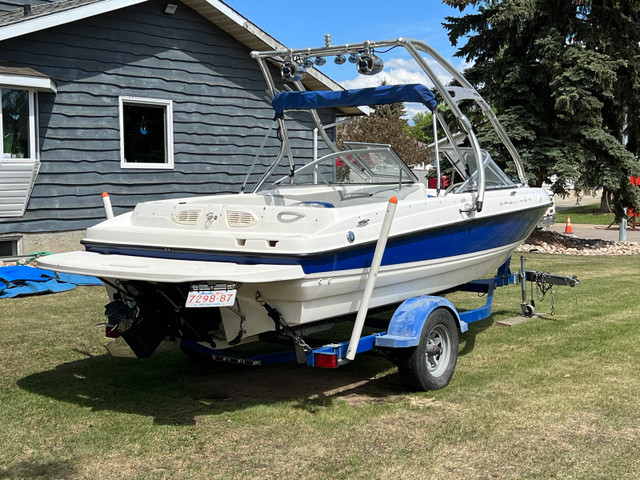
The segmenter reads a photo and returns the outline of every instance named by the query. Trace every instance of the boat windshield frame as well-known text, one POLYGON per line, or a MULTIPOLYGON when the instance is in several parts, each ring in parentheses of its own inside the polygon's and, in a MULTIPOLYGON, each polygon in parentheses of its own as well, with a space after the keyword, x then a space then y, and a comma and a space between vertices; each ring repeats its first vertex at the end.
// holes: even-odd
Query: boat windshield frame
MULTIPOLYGON (((478 168, 474 150, 468 147, 459 147, 456 149, 449 147, 439 149, 442 155, 453 167, 462 179, 462 183, 458 183, 456 188, 452 189, 457 193, 477 191, 478 168)), ((514 188, 518 187, 499 166, 495 162, 487 150, 481 149, 483 161, 483 166, 485 174, 485 186, 487 190, 514 188)))
POLYGON ((420 181, 409 167, 405 164, 390 146, 377 144, 370 146, 330 153, 297 168, 289 175, 282 176, 273 182, 264 183, 260 191, 268 190, 280 186, 288 184, 299 186, 324 184, 329 185, 354 184, 372 185, 413 184, 420 181), (326 163, 324 171, 319 168, 326 163))

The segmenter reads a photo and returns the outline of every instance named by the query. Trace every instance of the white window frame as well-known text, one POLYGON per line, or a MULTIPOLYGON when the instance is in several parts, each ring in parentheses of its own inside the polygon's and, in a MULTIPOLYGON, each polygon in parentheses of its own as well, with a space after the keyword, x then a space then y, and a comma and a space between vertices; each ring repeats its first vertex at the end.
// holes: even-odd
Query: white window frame
MULTIPOLYGON (((4 141, 0 142, 0 147, 2 150, 0 153, 0 158, 27 161, 39 161, 40 155, 39 149, 38 134, 37 102, 37 93, 35 90, 27 88, 22 88, 16 85, 0 85, 0 89, 11 90, 25 90, 28 94, 28 101, 29 117, 28 121, 29 135, 29 149, 30 155, 27 157, 17 158, 19 157, 5 157, 4 150, 4 141)), ((0 121, 0 140, 4 138, 4 126, 2 121, 0 121)), ((1 92, 0 95, 0 119, 2 112, 1 92)))
POLYGON ((170 169, 174 169, 173 109, 173 100, 125 96, 119 96, 119 120, 120 142, 120 150, 121 168, 126 169, 160 169, 165 170, 170 169), (124 123, 124 104, 130 104, 156 106, 164 106, 166 114, 166 122, 165 126, 166 142, 165 148, 166 158, 164 163, 143 163, 127 162, 125 158, 124 123))

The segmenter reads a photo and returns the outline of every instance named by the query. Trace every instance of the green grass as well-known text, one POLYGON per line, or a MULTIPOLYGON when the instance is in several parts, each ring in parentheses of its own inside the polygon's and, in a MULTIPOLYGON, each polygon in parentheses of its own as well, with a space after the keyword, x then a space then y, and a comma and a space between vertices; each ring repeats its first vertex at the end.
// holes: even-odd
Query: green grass
MULTIPOLYGON (((0 479, 163 479, 368 478, 633 479, 640 470, 640 377, 637 364, 640 352, 637 294, 640 290, 640 261, 626 257, 528 256, 528 268, 580 276, 581 286, 557 290, 555 316, 532 320, 516 327, 499 327, 494 322, 519 314, 520 290, 516 285, 497 290, 493 318, 472 325, 468 333, 461 335, 460 356, 452 383, 443 390, 423 393, 405 393, 393 366, 383 358, 365 354, 339 370, 310 369, 298 365, 206 369, 191 363, 178 351, 167 349, 146 360, 115 359, 105 354, 103 331, 93 326, 101 321, 106 296, 100 287, 86 287, 54 295, 0 301, 0 479)), ((455 294, 449 297, 459 308, 471 308, 483 300, 472 295, 455 294)), ((536 304, 538 312, 550 311, 549 297, 536 304)))
POLYGON ((585 224, 608 225, 614 222, 614 215, 611 213, 599 213, 600 203, 595 204, 572 207, 568 209, 564 209, 556 213, 556 223, 566 223, 567 219, 570 215, 572 224, 585 224))

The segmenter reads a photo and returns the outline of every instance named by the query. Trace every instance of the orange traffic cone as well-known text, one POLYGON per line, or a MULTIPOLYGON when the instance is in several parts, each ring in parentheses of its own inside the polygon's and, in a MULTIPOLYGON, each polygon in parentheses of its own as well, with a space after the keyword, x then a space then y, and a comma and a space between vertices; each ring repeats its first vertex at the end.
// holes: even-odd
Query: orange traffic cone
POLYGON ((570 216, 567 216, 567 220, 564 234, 573 234, 572 226, 571 223, 570 216))

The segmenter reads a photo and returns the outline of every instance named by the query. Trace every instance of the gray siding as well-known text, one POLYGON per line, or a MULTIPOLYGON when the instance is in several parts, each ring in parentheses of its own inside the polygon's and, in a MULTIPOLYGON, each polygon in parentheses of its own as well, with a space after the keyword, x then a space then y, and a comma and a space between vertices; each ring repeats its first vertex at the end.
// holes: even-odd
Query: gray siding
MULTIPOLYGON (((57 94, 39 93, 39 135, 41 167, 26 213, 21 220, 0 221, 0 233, 57 231, 85 228, 104 218, 100 193, 106 190, 111 194, 116 214, 129 210, 139 201, 223 192, 236 192, 273 122, 273 112, 265 100, 265 84, 254 60, 249 57, 249 50, 180 2, 175 16, 162 14, 166 1, 152 1, 147 3, 1 43, 0 58, 29 66, 53 78, 58 86, 57 94), (146 170, 120 169, 119 95, 173 100, 175 170, 146 170)), ((278 150, 278 142, 271 138, 259 163, 266 164, 278 150)), ((310 156, 310 140, 295 145, 296 155, 310 156)), ((311 136, 292 124, 293 135, 311 136)))

